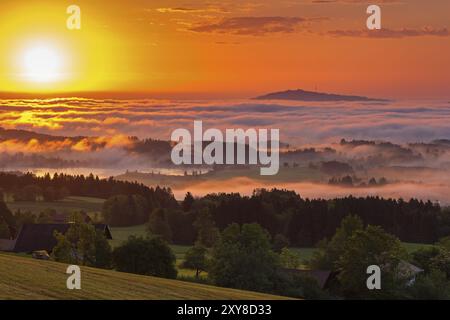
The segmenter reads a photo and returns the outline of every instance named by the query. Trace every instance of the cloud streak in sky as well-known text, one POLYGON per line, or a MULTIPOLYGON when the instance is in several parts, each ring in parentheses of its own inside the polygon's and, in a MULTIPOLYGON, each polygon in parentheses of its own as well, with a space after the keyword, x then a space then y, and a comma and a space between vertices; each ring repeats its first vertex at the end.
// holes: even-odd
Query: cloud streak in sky
POLYGON ((448 37, 450 34, 448 28, 443 28, 423 27, 425 28, 417 29, 406 28, 400 29, 395 29, 383 28, 379 30, 368 30, 364 29, 360 30, 336 30, 328 31, 328 35, 339 37, 348 37, 371 38, 379 39, 382 38, 392 38, 399 39, 397 38, 420 37, 427 36, 448 37))
MULTIPOLYGON (((330 4, 335 3, 354 4, 373 4, 373 1, 365 0, 313 0, 310 2, 317 4, 330 4)), ((398 3, 401 1, 397 0, 378 0, 377 3, 389 4, 392 3, 398 3)))
POLYGON ((258 36, 276 33, 291 33, 296 32, 301 25, 312 22, 323 20, 324 18, 287 17, 278 16, 274 16, 270 17, 240 17, 226 18, 219 21, 202 24, 195 26, 189 29, 191 31, 201 33, 225 33, 237 35, 251 35, 258 36))

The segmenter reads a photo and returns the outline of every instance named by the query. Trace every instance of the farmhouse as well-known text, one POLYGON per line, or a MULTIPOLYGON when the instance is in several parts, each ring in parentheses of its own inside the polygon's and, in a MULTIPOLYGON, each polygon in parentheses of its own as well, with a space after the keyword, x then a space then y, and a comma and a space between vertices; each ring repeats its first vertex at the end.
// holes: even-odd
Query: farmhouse
POLYGON ((401 260, 397 267, 396 274, 398 278, 399 279, 404 281, 406 286, 411 286, 415 283, 416 279, 416 278, 419 274, 424 272, 424 270, 404 260, 401 260))
MULTIPOLYGON (((24 224, 20 230, 16 240, 9 240, 7 245, 6 243, 2 249, 0 246, 0 250, 27 253, 44 250, 48 252, 51 252, 57 243, 54 233, 56 231, 63 234, 67 232, 71 225, 72 224, 67 223, 63 224, 24 224)), ((108 225, 104 224, 93 224, 96 230, 102 231, 107 239, 112 240, 112 235, 108 225)))

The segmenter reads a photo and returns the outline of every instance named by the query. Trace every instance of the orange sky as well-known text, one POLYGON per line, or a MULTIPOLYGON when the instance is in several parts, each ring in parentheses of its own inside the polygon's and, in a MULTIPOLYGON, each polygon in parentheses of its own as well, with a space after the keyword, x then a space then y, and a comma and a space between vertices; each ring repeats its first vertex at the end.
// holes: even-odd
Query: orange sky
POLYGON ((418 0, 378 1, 382 8, 384 31, 375 38, 368 36, 365 27, 367 1, 339 0, 315 4, 313 0, 294 1, 290 0, 242 1, 189 0, 156 1, 140 0, 115 1, 97 0, 72 0, 82 9, 82 30, 70 31, 66 29, 66 1, 2 0, 0 6, 0 92, 81 92, 85 91, 132 92, 146 92, 168 96, 190 92, 190 97, 220 96, 227 97, 249 97, 263 92, 296 88, 394 98, 450 98, 450 7, 450 0, 422 1, 418 0), (60 80, 48 83, 36 83, 23 78, 23 55, 36 45, 47 46, 58 52, 62 62, 60 80))

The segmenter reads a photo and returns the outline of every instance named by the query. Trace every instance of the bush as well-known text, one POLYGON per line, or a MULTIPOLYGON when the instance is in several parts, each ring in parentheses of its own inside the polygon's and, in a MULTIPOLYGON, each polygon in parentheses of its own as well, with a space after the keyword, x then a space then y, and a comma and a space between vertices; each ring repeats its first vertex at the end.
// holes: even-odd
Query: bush
POLYGON ((419 275, 414 285, 409 289, 409 293, 411 294, 411 298, 415 299, 426 300, 446 300, 450 299, 450 283, 447 281, 445 273, 438 270, 432 270, 429 274, 419 275))
POLYGON ((295 252, 287 248, 283 248, 280 255, 280 260, 283 267, 290 269, 297 269, 300 265, 300 256, 295 252))
POLYGON ((440 254, 441 250, 437 247, 433 246, 434 247, 425 248, 421 248, 417 250, 412 253, 413 263, 421 268, 426 272, 424 273, 428 273, 430 272, 432 268, 431 263, 432 265, 432 259, 436 257, 440 254))
POLYGON ((124 244, 116 248, 113 252, 113 264, 118 271, 145 275, 175 279, 177 275, 177 271, 175 266, 176 258, 172 251, 166 242, 161 237, 145 238, 131 236, 124 244))
POLYGON ((52 253, 52 258, 56 261, 71 264, 77 264, 78 262, 70 241, 62 234, 58 232, 55 232, 54 237, 55 237, 57 241, 57 245, 53 248, 52 253))

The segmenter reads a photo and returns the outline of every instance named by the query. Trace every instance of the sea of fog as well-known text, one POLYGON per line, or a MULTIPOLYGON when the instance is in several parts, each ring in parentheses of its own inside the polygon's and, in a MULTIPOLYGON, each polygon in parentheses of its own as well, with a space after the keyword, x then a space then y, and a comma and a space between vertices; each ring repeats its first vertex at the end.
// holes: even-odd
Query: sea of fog
POLYGON ((96 136, 116 136, 121 135, 168 140, 172 131, 178 128, 193 129, 193 120, 202 120, 205 128, 277 128, 281 130, 281 141, 303 145, 333 142, 342 138, 355 139, 384 140, 394 142, 406 142, 429 141, 436 139, 450 138, 450 103, 446 101, 424 101, 356 102, 301 102, 242 100, 208 101, 113 100, 73 99, 33 100, 0 100, 0 126, 4 128, 12 128, 30 130, 56 135, 73 136, 77 135, 96 136))
MULTIPOLYGON (((66 137, 60 141, 49 140, 44 143, 31 139, 22 139, 11 137, 0 139, 0 154, 18 154, 61 158, 73 161, 101 162, 107 160, 108 166, 100 165, 59 169, 44 167, 23 168, 38 175, 57 172, 88 175, 92 173, 101 177, 116 176, 131 171, 180 176, 184 174, 184 170, 163 167, 146 162, 137 155, 126 152, 130 137, 169 140, 174 129, 183 128, 193 131, 193 120, 202 120, 204 129, 217 128, 221 130, 241 128, 257 128, 280 129, 280 140, 292 148, 324 147, 339 143, 340 139, 386 141, 401 144, 420 142, 428 143, 438 139, 450 139, 450 101, 423 100, 419 101, 356 102, 299 102, 244 100, 201 101, 131 100, 65 98, 46 100, 0 100, 0 127, 4 129, 26 130, 42 134, 66 137), (89 141, 73 141, 76 136, 91 137, 89 141), (95 148, 90 144, 92 140, 98 144, 95 148)), ((415 197, 450 203, 450 171, 440 168, 437 177, 425 176, 407 181, 398 181, 390 186, 376 189, 366 188, 353 189, 301 181, 297 183, 262 182, 242 177, 232 177, 228 180, 203 182, 186 188, 173 189, 179 199, 188 189, 199 195, 211 192, 238 191, 249 195, 256 187, 280 187, 291 188, 308 197, 328 197, 349 195, 376 195, 408 198, 415 197)), ((14 163, 1 169, 14 169, 14 163)))

